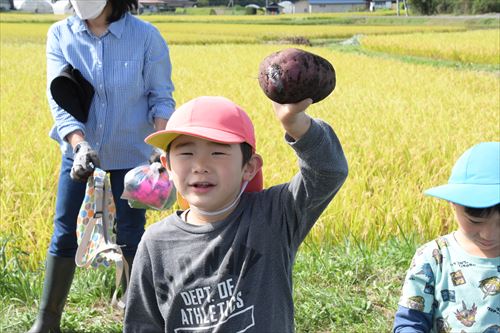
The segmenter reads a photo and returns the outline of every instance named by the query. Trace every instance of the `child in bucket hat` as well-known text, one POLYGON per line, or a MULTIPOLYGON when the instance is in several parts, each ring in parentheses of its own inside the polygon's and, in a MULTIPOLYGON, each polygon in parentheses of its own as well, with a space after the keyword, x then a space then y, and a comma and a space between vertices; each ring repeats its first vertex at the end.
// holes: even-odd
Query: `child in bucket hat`
POLYGON ((485 142, 473 146, 460 157, 453 168, 448 184, 428 189, 425 194, 449 201, 454 209, 458 226, 457 230, 424 245, 417 250, 405 280, 394 323, 394 332, 500 332, 498 305, 500 301, 500 142, 485 142))
POLYGON ((242 108, 224 97, 205 96, 191 100, 175 111, 164 130, 145 138, 147 142, 166 151, 161 159, 178 191, 190 206, 186 209, 178 211, 149 227, 142 239, 134 262, 125 315, 124 332, 186 332, 190 331, 251 332, 292 332, 294 328, 292 290, 292 268, 297 249, 321 214, 341 187, 347 175, 347 163, 340 144, 331 127, 321 120, 311 118, 304 112, 312 101, 308 99, 295 104, 273 104, 276 115, 286 132, 285 139, 298 156, 300 170, 290 182, 262 190, 261 171, 262 159, 256 152, 256 141, 252 122, 242 108))

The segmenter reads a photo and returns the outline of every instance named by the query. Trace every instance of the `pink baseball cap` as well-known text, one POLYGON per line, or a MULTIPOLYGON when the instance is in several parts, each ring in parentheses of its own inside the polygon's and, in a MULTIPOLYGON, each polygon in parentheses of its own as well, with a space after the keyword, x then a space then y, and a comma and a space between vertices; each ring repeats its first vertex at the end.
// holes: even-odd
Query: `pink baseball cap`
MULTIPOLYGON (((145 142, 161 149, 166 150, 169 144, 180 135, 184 135, 193 136, 216 142, 231 144, 236 144, 246 142, 251 146, 254 154, 256 150, 256 142, 253 125, 250 119, 243 109, 239 106, 225 97, 217 96, 203 96, 194 99, 180 106, 172 115, 167 123, 165 130, 158 131, 146 137, 145 142)), ((245 192, 257 192, 262 190, 263 184, 262 169, 258 172, 246 187, 245 192)))

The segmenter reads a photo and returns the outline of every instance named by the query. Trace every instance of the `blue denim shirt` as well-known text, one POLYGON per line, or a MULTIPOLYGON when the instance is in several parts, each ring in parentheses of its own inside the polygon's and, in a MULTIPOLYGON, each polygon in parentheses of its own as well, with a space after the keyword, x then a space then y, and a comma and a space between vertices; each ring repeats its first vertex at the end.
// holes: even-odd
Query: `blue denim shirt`
POLYGON ((121 19, 110 24, 106 33, 97 38, 82 20, 74 15, 52 25, 48 32, 47 43, 47 94, 51 111, 55 122, 49 136, 59 142, 64 155, 72 157, 72 147, 63 139, 70 133, 76 130, 81 130, 89 144, 98 152, 102 168, 106 170, 131 168, 145 162, 151 153, 152 147, 143 142, 144 138, 154 131, 154 118, 168 119, 176 107, 172 95, 174 88, 171 78, 171 65, 168 47, 159 32, 154 26, 127 13, 121 19), (85 78, 93 85, 95 91, 87 123, 81 123, 57 105, 51 95, 49 87, 51 82, 68 63, 80 71, 85 78))

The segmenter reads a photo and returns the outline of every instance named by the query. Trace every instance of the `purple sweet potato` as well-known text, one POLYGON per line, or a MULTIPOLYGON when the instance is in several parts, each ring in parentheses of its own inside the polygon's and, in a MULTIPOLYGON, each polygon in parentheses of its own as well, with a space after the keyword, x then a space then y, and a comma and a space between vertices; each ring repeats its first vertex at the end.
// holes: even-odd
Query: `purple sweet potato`
POLYGON ((335 71, 331 63, 319 56, 303 50, 292 48, 288 48, 270 55, 261 62, 259 68, 259 83, 266 96, 276 102, 282 104, 295 103, 310 97, 315 103, 324 99, 334 90, 336 83, 335 71))

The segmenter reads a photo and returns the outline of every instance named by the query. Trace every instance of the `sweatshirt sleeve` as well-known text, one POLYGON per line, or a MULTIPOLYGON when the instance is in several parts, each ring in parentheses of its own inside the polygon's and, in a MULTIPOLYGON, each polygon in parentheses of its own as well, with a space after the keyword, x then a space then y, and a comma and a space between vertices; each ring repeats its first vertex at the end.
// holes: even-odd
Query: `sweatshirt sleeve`
POLYGON ((149 333, 164 332, 165 328, 165 324, 157 303, 151 262, 146 243, 143 239, 140 243, 135 257, 130 280, 130 284, 127 290, 127 303, 125 313, 123 333, 149 333))
POLYGON ((394 322, 393 333, 426 333, 430 332, 432 325, 432 316, 431 314, 407 308, 400 305, 396 313, 394 322))
POLYGON ((283 190, 282 197, 284 201, 283 212, 286 216, 285 221, 287 225, 288 238, 292 248, 297 249, 321 214, 339 190, 346 178, 348 173, 347 161, 340 143, 332 128, 326 123, 318 119, 313 119, 307 133, 297 141, 288 136, 284 137, 294 150, 298 158, 299 171, 283 190))

